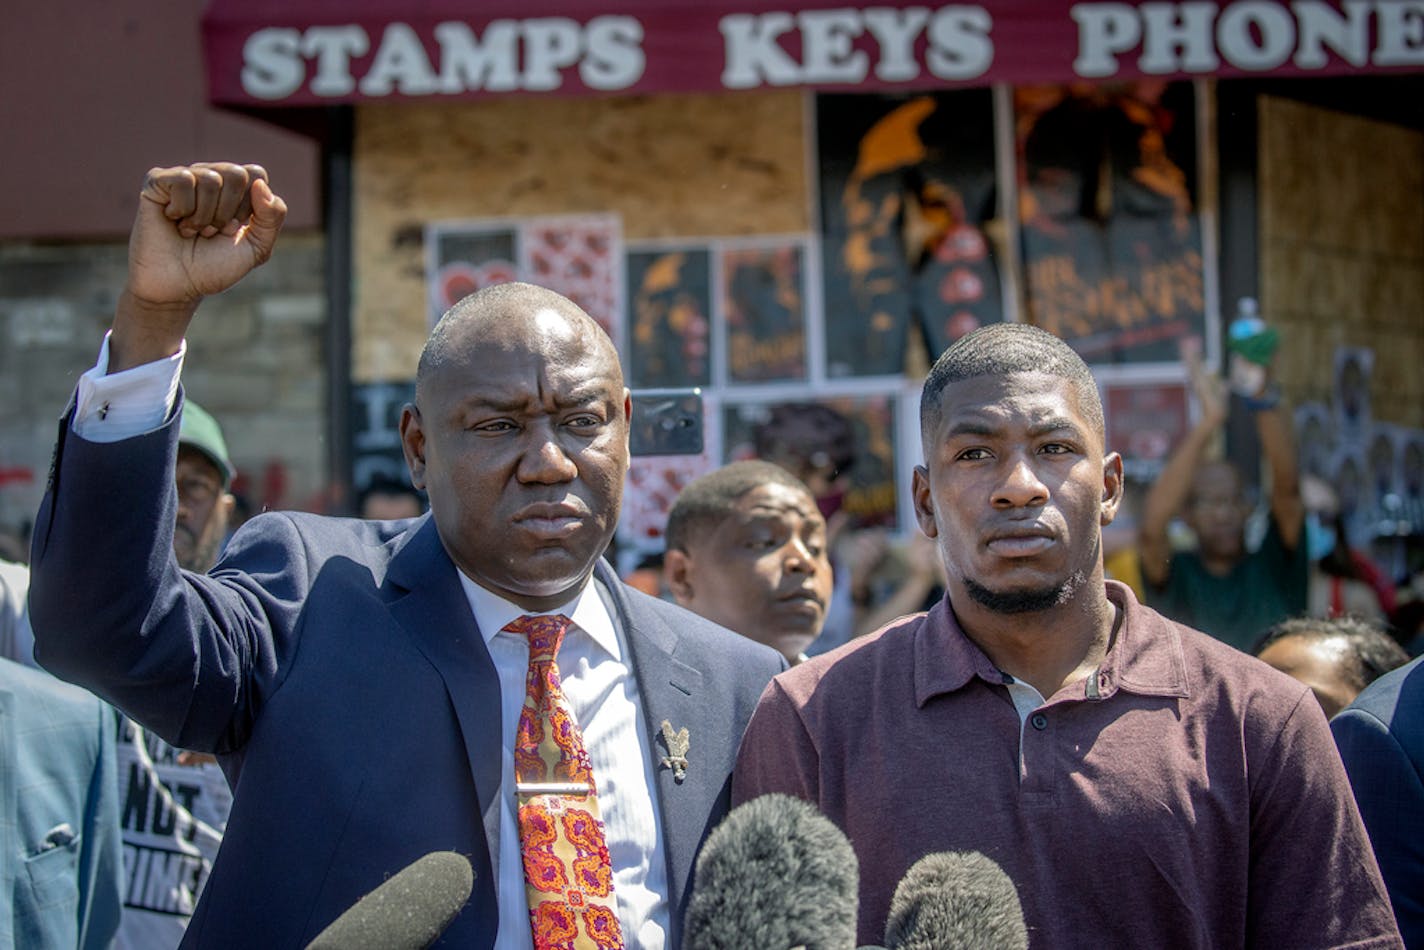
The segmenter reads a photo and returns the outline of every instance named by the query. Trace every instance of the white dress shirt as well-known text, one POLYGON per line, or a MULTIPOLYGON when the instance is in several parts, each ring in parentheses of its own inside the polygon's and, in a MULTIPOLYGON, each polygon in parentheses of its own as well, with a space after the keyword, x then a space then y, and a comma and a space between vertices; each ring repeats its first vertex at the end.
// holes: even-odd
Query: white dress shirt
MULTIPOLYGON (((567 615, 573 622, 556 657, 563 691, 580 726, 592 766, 614 877, 615 895, 626 947, 655 949, 665 947, 670 918, 665 850, 656 795, 652 795, 654 755, 641 724, 641 704, 625 641, 593 584, 589 583, 571 602, 546 613, 567 615)), ((497 862, 497 898, 500 922, 496 950, 528 950, 532 945, 516 815, 513 751, 517 726, 525 698, 529 650, 526 638, 501 629, 528 612, 482 588, 461 573, 461 582, 499 675, 501 692, 501 810, 497 862)))
MULTIPOLYGON (((654 752, 642 727, 640 700, 625 638, 591 582, 572 601, 549 613, 562 613, 574 620, 557 657, 563 690, 579 723, 594 774, 614 877, 615 895, 626 947, 659 950, 666 946, 670 920, 665 845, 654 788, 654 752)), ((528 658, 528 641, 501 628, 527 612, 458 574, 499 676, 501 693, 501 808, 499 842, 490 842, 500 926, 494 950, 531 950, 532 946, 517 826, 512 747, 524 698, 528 658)), ((144 434, 163 425, 175 403, 186 344, 174 356, 107 376, 108 340, 107 335, 95 366, 80 378, 72 427, 78 435, 92 442, 112 442, 144 434)))

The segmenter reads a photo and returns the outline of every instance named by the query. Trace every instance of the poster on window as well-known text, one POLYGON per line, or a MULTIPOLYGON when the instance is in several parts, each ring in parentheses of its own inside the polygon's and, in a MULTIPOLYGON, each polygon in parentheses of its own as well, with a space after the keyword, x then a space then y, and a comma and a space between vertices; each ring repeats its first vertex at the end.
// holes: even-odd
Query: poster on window
POLYGON ((1372 400, 1371 396, 1374 354, 1370 348, 1350 347, 1337 347, 1334 354, 1334 378, 1332 399, 1339 442, 1343 446, 1359 450, 1365 445, 1373 417, 1372 400))
POLYGON ((432 327, 448 309, 461 299, 486 287, 519 279, 519 231, 507 223, 473 224, 454 225, 430 224, 427 234, 427 294, 429 305, 429 322, 432 327))
POLYGON ((726 331, 727 377, 729 384, 795 381, 807 379, 807 345, 806 242, 799 237, 724 244, 719 255, 722 303, 726 331))
POLYGON ((526 281, 555 290, 577 303, 617 342, 621 341, 623 298, 623 256, 620 219, 614 215, 573 215, 485 221, 433 222, 426 227, 427 279, 431 325, 453 304, 470 293, 491 285, 516 280, 526 281))
POLYGON ((1174 363, 1178 358, 1178 341, 1192 335, 1206 337, 1203 256, 1197 210, 1195 108, 1191 83, 1145 80, 1125 83, 1023 86, 1013 91, 1020 232, 1028 319, 1070 343, 1089 364, 1174 363))
POLYGON ((1186 386, 1179 382, 1155 383, 1109 383, 1102 388, 1107 433, 1106 448, 1122 455, 1124 472, 1128 478, 1141 481, 1152 481, 1159 475, 1172 448, 1180 443, 1188 432, 1188 400, 1186 386))
POLYGON ((896 395, 885 394, 817 398, 813 401, 752 401, 725 404, 722 413, 723 459, 728 462, 758 457, 782 465, 808 484, 827 518, 841 512, 850 527, 897 527, 896 436, 896 395))
POLYGON ((719 403, 716 397, 704 395, 701 405, 703 416, 703 451, 698 454, 659 454, 634 455, 630 460, 617 535, 619 548, 636 556, 659 553, 663 550, 667 516, 678 495, 687 484, 719 466, 721 440, 719 403))
POLYGON ((627 362, 629 385, 634 388, 708 387, 711 380, 712 252, 706 245, 631 246, 626 253, 627 320, 628 334, 627 362))
POLYGON ((979 89, 906 97, 849 94, 817 96, 817 130, 822 231, 822 277, 826 333, 826 377, 833 378, 903 374, 910 334, 919 333, 931 360, 955 340, 976 327, 1004 319, 998 260, 991 235, 1004 232, 996 220, 994 127, 992 91, 979 89))
POLYGON ((1299 471, 1303 474, 1328 482, 1331 476, 1335 448, 1334 419, 1328 407, 1318 402, 1303 403, 1295 409, 1294 416, 1299 471))

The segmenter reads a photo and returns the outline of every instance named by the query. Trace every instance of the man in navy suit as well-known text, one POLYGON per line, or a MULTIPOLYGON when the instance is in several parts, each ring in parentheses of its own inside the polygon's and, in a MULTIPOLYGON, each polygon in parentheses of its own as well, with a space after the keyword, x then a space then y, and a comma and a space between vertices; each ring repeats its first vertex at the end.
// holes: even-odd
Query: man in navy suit
POLYGON ((1385 674, 1369 686, 1347 707, 1331 720, 1331 727, 1383 876, 1406 947, 1424 949, 1424 657, 1385 674))
POLYGON ((524 614, 559 613, 574 621, 557 660, 592 765, 626 947, 675 947, 697 848, 727 807, 730 771, 742 729, 766 681, 785 664, 774 652, 622 585, 600 558, 616 526, 628 461, 629 398, 611 342, 575 304, 545 289, 519 284, 493 288, 458 303, 430 334, 418 367, 415 402, 404 410, 400 428, 412 480, 431 500, 424 518, 377 522, 272 512, 250 520, 209 575, 182 572, 170 551, 176 502, 172 474, 182 397, 178 381, 187 329, 202 296, 223 291, 269 257, 286 210, 259 167, 218 163, 149 171, 130 243, 130 269, 110 334, 61 425, 53 472, 35 531, 31 609, 40 663, 103 696, 177 747, 216 752, 236 793, 225 839, 183 945, 300 947, 366 892, 425 853, 449 849, 469 856, 476 875, 475 893, 444 934, 450 946, 531 947, 513 788, 513 746, 529 661, 527 641, 501 628, 524 614))

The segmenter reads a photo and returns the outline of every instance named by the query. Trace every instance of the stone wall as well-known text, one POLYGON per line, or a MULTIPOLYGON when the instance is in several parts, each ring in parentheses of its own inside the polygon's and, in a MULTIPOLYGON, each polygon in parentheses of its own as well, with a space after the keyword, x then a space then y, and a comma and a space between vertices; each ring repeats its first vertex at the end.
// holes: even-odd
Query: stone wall
MULTIPOLYGON (((324 249, 321 234, 284 233, 272 261, 230 292, 205 303, 191 332, 183 379, 188 393, 214 413, 224 428, 233 460, 253 506, 320 508, 326 504, 327 446, 324 249)), ((125 276, 126 244, 0 244, 0 532, 20 530, 32 520, 46 479, 58 419, 80 374, 92 366, 125 276)))

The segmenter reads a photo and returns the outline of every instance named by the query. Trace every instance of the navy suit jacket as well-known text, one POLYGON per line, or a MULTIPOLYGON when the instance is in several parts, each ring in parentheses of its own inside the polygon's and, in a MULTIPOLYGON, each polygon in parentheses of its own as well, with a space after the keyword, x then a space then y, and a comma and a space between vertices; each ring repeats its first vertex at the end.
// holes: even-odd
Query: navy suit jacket
POLYGON ((1424 658, 1420 658, 1376 680, 1330 723, 1378 861, 1404 941, 1408 948, 1424 948, 1424 658))
MULTIPOLYGON (((172 555, 176 421, 148 435, 102 446, 71 432, 65 420, 35 534, 30 603, 39 661, 58 675, 91 689, 177 747, 217 752, 236 794, 223 843, 183 946, 299 947, 388 876, 430 851, 452 850, 469 856, 476 875, 475 893, 443 938, 450 946, 490 947, 496 931, 494 874, 486 841, 497 838, 501 751, 499 681, 456 574, 430 516, 406 522, 367 522, 293 513, 261 514, 235 534, 221 562, 206 576, 181 572, 172 555)), ((659 723, 690 731, 689 766, 681 783, 667 767, 655 772, 668 864, 673 946, 677 946, 696 850, 728 807, 730 774, 742 731, 766 682, 786 664, 774 651, 624 585, 600 562, 594 580, 629 643, 650 747, 663 755, 659 723)))

